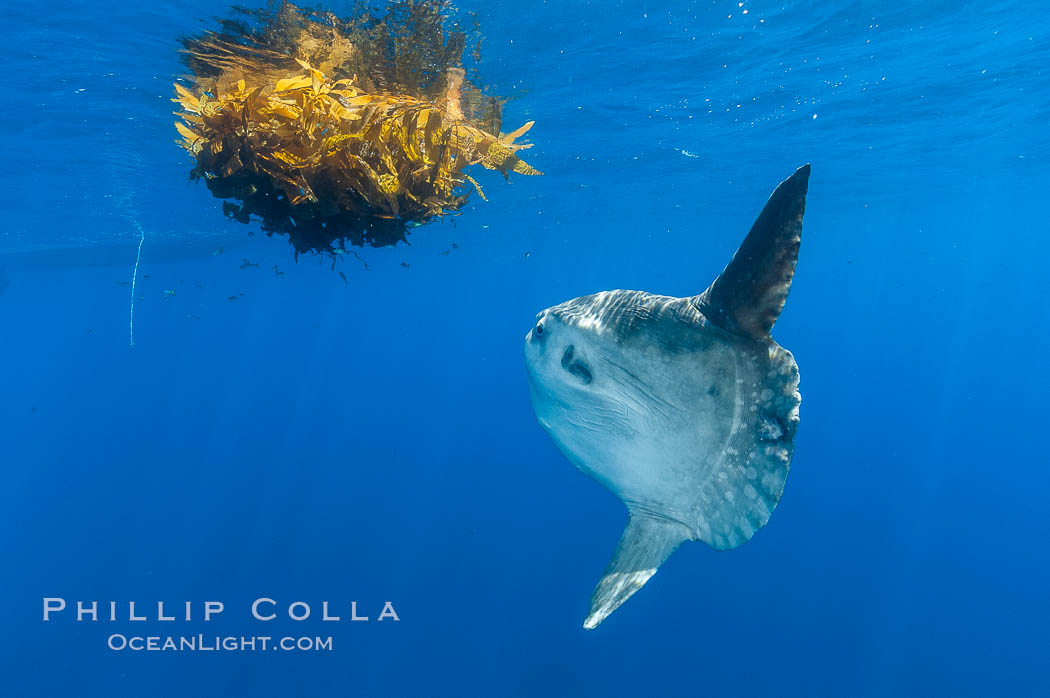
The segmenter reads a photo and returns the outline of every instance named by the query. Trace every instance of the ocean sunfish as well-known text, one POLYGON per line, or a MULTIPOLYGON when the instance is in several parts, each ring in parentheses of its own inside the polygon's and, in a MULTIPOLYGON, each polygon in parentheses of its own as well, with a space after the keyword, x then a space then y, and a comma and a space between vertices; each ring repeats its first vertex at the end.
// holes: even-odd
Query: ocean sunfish
POLYGON ((625 503, 629 516, 620 543, 594 592, 584 627, 592 630, 642 586, 683 541, 700 540, 717 550, 733 549, 749 540, 768 520, 782 495, 791 460, 800 404, 798 367, 791 353, 772 340, 770 332, 786 302, 797 261, 810 168, 807 164, 776 188, 728 266, 702 294, 684 299, 617 289, 577 298, 542 311, 524 342, 532 403, 539 422, 575 467, 605 486, 625 503))

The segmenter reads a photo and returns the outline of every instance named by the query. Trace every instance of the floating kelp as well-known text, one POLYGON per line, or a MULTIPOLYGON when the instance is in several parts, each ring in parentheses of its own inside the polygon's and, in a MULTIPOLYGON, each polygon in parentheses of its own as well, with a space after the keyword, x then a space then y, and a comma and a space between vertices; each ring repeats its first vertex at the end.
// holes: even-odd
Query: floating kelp
MULTIPOLYGON (((204 178, 213 195, 222 199, 225 214, 244 223, 257 216, 266 232, 288 235, 297 253, 310 250, 330 252, 352 245, 391 245, 404 239, 408 229, 459 211, 473 190, 485 199, 480 185, 464 170, 474 164, 503 173, 540 174, 515 153, 530 146, 514 142, 533 126, 531 121, 509 134, 500 134, 502 100, 484 95, 462 63, 469 36, 449 19, 450 7, 446 0, 394 0, 377 16, 362 3, 350 18, 303 9, 286 2, 266 11, 237 10, 241 19, 222 21, 222 30, 183 40, 183 54, 193 74, 176 86, 178 142, 197 159, 191 178, 204 178)), ((480 39, 475 23, 472 33, 475 60, 480 39)))

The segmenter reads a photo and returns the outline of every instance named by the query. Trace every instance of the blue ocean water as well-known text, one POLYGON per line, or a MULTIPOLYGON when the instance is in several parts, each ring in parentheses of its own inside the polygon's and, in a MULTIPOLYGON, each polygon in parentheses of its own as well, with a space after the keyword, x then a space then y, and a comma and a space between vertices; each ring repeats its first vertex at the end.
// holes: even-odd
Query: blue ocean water
POLYGON ((535 120, 529 159, 544 177, 480 176, 490 202, 474 201, 459 219, 414 230, 407 247, 366 250, 337 269, 231 221, 201 183, 187 183, 190 161, 173 143, 171 83, 182 72, 175 38, 208 28, 227 6, 201 0, 100 5, 61 1, 4 8, 3 225, 0 241, 0 419, 3 696, 531 696, 535 695, 1036 696, 1050 693, 1050 531, 1045 447, 1050 308, 1043 289, 1050 246, 1044 206, 1050 171, 1050 14, 1040 2, 578 2, 459 3, 478 12, 486 39, 481 72, 495 93, 509 94, 505 125, 535 120), (773 337, 794 353, 801 369, 802 416, 787 490, 769 525, 738 550, 719 554, 696 542, 682 546, 644 588, 594 632, 581 629, 591 592, 617 541, 626 516, 621 503, 573 468, 536 423, 528 397, 521 345, 537 311, 569 298, 609 288, 634 288, 678 296, 696 295, 722 269, 776 183, 808 161, 813 165, 799 270, 773 337), (332 636, 331 652, 137 652, 106 647, 113 633, 332 636), (103 602, 193 604, 194 621, 75 621, 72 609, 42 623, 44 597, 103 602), (145 238, 137 286, 134 351, 129 349, 129 283, 141 231, 145 238), (278 600, 279 621, 252 621, 248 608, 260 597, 278 600), (314 616, 296 624, 282 614, 295 600, 310 603, 314 616), (204 624, 199 614, 209 599, 226 603, 220 617, 204 624), (401 620, 375 620, 388 600, 401 620), (342 621, 318 620, 325 599, 342 621), (352 599, 369 623, 348 621, 352 599))

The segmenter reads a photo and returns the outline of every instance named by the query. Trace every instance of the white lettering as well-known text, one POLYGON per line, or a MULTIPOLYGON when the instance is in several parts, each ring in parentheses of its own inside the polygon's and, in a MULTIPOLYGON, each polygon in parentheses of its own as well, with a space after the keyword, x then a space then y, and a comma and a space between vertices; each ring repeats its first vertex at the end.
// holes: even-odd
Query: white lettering
MULTIPOLYGON (((144 616, 135 616, 135 602, 130 600, 129 605, 129 621, 145 621, 148 619, 144 616)), ((133 646, 132 649, 136 649, 133 646)))
POLYGON ((224 612, 224 605, 222 602, 214 601, 205 601, 204 620, 205 622, 210 621, 212 615, 224 612))
POLYGON ((341 617, 337 616, 329 616, 329 604, 326 600, 322 604, 322 613, 323 611, 322 621, 339 621, 341 617))
POLYGON ((172 616, 164 616, 164 601, 157 601, 158 609, 158 614, 157 621, 174 621, 176 617, 172 616))
POLYGON ((276 618, 276 612, 264 617, 259 614, 259 608, 260 604, 267 603, 273 606, 277 603, 272 599, 263 597, 255 600, 252 605, 251 609, 253 617, 261 621, 268 621, 276 618))
POLYGON ((91 602, 89 607, 85 607, 84 602, 80 601, 77 601, 77 620, 78 622, 83 620, 83 616, 90 614, 92 621, 97 621, 97 610, 98 602, 96 601, 91 602))
POLYGON ((400 620, 394 609, 392 602, 387 601, 384 606, 377 620, 381 621, 387 618, 392 618, 395 622, 400 620))
POLYGON ((65 609, 66 603, 64 599, 60 598, 43 598, 43 621, 48 622, 51 611, 61 611, 65 609))
POLYGON ((112 634, 108 639, 108 645, 111 650, 123 650, 127 645, 127 639, 121 634, 112 634), (117 646, 113 643, 119 638, 119 646, 117 646))
POLYGON ((306 619, 310 616, 311 610, 307 603, 300 601, 296 601, 289 605, 288 614, 291 619, 297 621, 301 621, 306 619), (300 606, 303 610, 302 615, 297 615, 293 610, 300 606))
POLYGON ((366 616, 358 616, 357 614, 356 601, 351 601, 351 621, 367 621, 370 619, 366 616))

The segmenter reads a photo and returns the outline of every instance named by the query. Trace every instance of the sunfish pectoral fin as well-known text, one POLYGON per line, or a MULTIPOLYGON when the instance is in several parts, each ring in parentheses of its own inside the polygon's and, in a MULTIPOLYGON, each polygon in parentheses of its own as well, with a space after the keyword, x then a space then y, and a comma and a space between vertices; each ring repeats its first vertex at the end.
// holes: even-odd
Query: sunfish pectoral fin
POLYGON ((769 199, 736 253, 723 272, 704 293, 696 298, 697 305, 707 318, 725 329, 756 339, 762 339, 768 336, 785 304, 797 263, 810 168, 807 163, 778 186, 769 199))
POLYGON ((593 629, 637 591, 654 575, 660 566, 682 542, 690 538, 689 532, 682 524, 631 510, 628 522, 615 553, 593 593, 590 610, 584 624, 585 629, 593 629))

